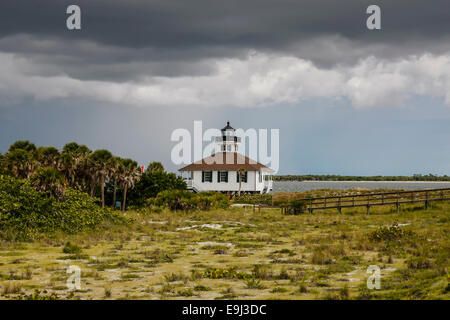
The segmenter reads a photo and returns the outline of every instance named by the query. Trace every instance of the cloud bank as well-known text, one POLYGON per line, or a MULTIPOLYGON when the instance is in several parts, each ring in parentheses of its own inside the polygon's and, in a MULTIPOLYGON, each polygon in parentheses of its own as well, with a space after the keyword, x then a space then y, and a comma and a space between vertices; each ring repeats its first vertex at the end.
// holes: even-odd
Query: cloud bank
POLYGON ((292 104, 314 98, 339 99, 348 99, 355 108, 367 108, 381 106, 399 106, 415 95, 426 95, 443 98, 450 106, 450 55, 438 55, 426 54, 419 56, 411 56, 393 61, 379 59, 371 56, 358 61, 353 65, 337 66, 333 68, 322 68, 307 60, 292 56, 287 56, 251 51, 244 59, 228 58, 212 59, 208 61, 210 72, 204 75, 156 76, 146 76, 138 81, 118 82, 103 80, 85 80, 73 78, 66 74, 40 74, 32 62, 26 58, 9 53, 0 53, 0 95, 10 97, 9 101, 15 101, 25 98, 40 100, 64 98, 80 98, 125 105, 145 107, 160 105, 219 107, 225 106, 244 107, 262 107, 285 103, 292 104))
POLYGON ((301 102, 316 98, 347 100, 356 108, 365 108, 403 105, 415 95, 439 97, 449 105, 450 5, 449 0, 437 0, 432 4, 419 0, 397 1, 376 1, 382 9, 382 31, 370 31, 365 27, 366 9, 374 1, 364 0, 349 0, 344 4, 334 0, 278 0, 231 0, 224 2, 205 0, 179 1, 153 0, 118 0, 78 1, 82 14, 82 30, 69 32, 65 26, 66 8, 71 2, 63 0, 17 1, 0 1, 0 105, 12 105, 25 99, 45 100, 72 98, 143 107, 161 106, 244 107, 260 107, 301 102))

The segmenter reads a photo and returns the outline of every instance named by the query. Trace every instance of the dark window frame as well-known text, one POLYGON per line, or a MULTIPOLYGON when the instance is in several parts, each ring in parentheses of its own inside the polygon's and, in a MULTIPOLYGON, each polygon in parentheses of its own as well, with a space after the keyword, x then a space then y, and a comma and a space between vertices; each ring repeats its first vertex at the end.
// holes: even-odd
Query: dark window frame
POLYGON ((202 182, 208 182, 212 183, 213 181, 213 172, 210 170, 203 170, 202 173, 202 182), (209 173, 210 175, 209 179, 207 179, 206 173, 209 173))
MULTIPOLYGON (((242 183, 247 183, 248 179, 248 171, 245 171, 245 172, 242 178, 242 183)), ((237 175, 236 179, 237 183, 239 183, 239 179, 240 175, 238 171, 236 171, 236 175, 237 175)))

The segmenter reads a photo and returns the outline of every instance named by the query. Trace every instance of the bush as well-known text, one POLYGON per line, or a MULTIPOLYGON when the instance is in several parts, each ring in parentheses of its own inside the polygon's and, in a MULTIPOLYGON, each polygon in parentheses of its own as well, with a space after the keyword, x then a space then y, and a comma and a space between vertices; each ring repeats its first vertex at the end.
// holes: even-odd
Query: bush
POLYGON ((285 213, 288 214, 297 214, 302 213, 305 211, 306 207, 306 200, 298 199, 293 199, 295 200, 283 201, 278 201, 274 203, 274 204, 279 206, 283 208, 285 208, 285 213))
POLYGON ((67 242, 63 248, 63 253, 72 254, 80 254, 81 252, 81 248, 76 245, 71 243, 72 242, 67 242))
POLYGON ((141 206, 145 204, 145 199, 152 198, 156 197, 160 192, 167 190, 186 190, 186 184, 181 177, 176 176, 174 173, 169 173, 165 172, 163 168, 158 169, 154 168, 156 163, 151 163, 146 171, 146 172, 141 175, 140 179, 132 190, 130 190, 128 197, 130 204, 137 206, 141 206))
POLYGON ((194 210, 206 210, 222 208, 227 208, 229 205, 229 200, 225 195, 215 192, 202 192, 197 194, 184 190, 166 190, 158 194, 156 198, 147 200, 147 204, 151 206, 161 207, 165 207, 171 210, 183 210, 187 212, 194 210))
POLYGON ((246 195, 243 195, 239 196, 234 199, 234 203, 253 204, 260 204, 271 205, 272 203, 272 194, 250 194, 246 195))
POLYGON ((75 233, 88 228, 93 228, 103 221, 107 220, 111 220, 115 222, 122 222, 126 219, 108 210, 102 210, 99 206, 95 204, 95 199, 90 197, 85 193, 71 189, 67 189, 64 195, 58 200, 52 197, 48 197, 48 193, 40 191, 36 191, 31 185, 29 179, 21 180, 6 176, 0 176, 0 228, 1 236, 12 237, 23 240, 33 238, 42 233, 50 233, 58 231, 62 231, 68 233, 75 233))
POLYGON ((393 241, 400 240, 404 238, 410 237, 414 235, 412 231, 401 229, 396 222, 392 226, 388 227, 384 226, 369 234, 369 238, 370 240, 375 242, 388 241, 393 241))

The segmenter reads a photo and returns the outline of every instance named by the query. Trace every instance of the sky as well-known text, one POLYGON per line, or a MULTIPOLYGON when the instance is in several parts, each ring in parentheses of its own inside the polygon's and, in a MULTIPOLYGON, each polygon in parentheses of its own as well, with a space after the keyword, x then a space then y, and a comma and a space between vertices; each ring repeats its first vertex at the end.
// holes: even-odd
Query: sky
POLYGON ((420 174, 450 174, 450 6, 449 0, 421 1, 250 0, 241 1, 115 0, 78 1, 52 0, 5 0, 0 2, 0 152, 5 153, 14 140, 27 139, 38 145, 53 145, 60 148, 67 142, 75 141, 85 144, 94 150, 106 148, 118 156, 132 158, 145 165, 152 161, 161 161, 169 171, 181 168, 171 161, 170 153, 175 144, 170 138, 174 129, 183 128, 193 131, 194 120, 202 120, 204 128, 222 128, 228 120, 234 128, 280 129, 279 174, 405 175, 420 174), (376 3, 381 9, 381 30, 370 30, 366 27, 367 7, 376 3), (66 7, 76 3, 81 9, 81 30, 68 30, 66 7))

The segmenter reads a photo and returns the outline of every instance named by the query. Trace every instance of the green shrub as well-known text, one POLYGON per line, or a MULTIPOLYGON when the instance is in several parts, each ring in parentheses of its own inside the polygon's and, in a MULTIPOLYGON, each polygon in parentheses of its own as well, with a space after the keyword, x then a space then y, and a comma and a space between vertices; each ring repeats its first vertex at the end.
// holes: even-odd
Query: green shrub
POLYGON ((375 242, 388 241, 394 241, 399 240, 413 236, 414 234, 412 231, 401 229, 396 222, 391 226, 387 227, 385 226, 381 227, 370 234, 369 233, 369 238, 370 240, 375 242))
POLYGON ((283 201, 278 201, 274 202, 274 204, 280 207, 285 208, 285 213, 288 214, 297 214, 305 212, 307 201, 302 199, 293 199, 295 200, 283 201))
POLYGON ((41 191, 36 191, 27 179, 21 180, 7 176, 0 176, 0 236, 14 237, 17 239, 30 239, 35 237, 42 233, 50 233, 58 231, 62 231, 68 233, 75 233, 88 228, 93 228, 103 221, 107 220, 115 222, 126 222, 125 218, 108 210, 103 210, 95 203, 95 199, 85 193, 68 188, 62 197, 58 200, 53 197, 48 197, 48 193, 41 191))
POLYGON ((158 194, 156 198, 148 199, 147 204, 151 206, 161 207, 165 207, 171 210, 182 210, 187 212, 197 210, 206 210, 222 208, 227 208, 229 205, 229 199, 223 194, 215 192, 206 192, 194 193, 184 190, 166 190, 158 194))
POLYGON ((72 254, 80 254, 81 252, 81 248, 76 245, 71 243, 72 242, 67 242, 63 248, 63 253, 72 254))
POLYGON ((260 204, 271 205, 272 203, 272 194, 249 194, 247 195, 243 195, 239 196, 234 199, 234 203, 255 204, 260 204))

